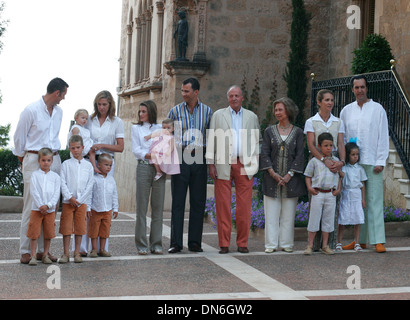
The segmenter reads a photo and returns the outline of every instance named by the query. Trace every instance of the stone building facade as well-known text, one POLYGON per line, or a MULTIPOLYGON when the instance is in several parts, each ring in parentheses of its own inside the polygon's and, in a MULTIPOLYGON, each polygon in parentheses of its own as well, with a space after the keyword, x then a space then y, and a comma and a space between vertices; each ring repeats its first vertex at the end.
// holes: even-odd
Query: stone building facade
MULTIPOLYGON (((165 118, 171 107, 182 101, 180 93, 182 80, 191 76, 197 77, 201 83, 200 99, 214 110, 227 106, 226 91, 231 85, 244 83, 249 93, 254 87, 257 78, 260 89, 261 108, 257 110, 260 117, 264 117, 273 83, 277 84, 277 98, 285 96, 287 91, 283 78, 289 53, 290 31, 292 19, 292 2, 288 0, 123 0, 120 71, 118 92, 119 98, 118 115, 124 120, 126 133, 124 153, 116 156, 116 175, 120 196, 121 211, 135 211, 135 196, 136 162, 131 150, 130 132, 132 124, 136 121, 139 103, 148 99, 154 100, 158 107, 159 119, 165 118), (188 62, 175 61, 176 53, 174 34, 179 17, 177 13, 181 10, 186 12, 189 29, 187 54, 188 62)), ((309 48, 310 72, 314 72, 319 80, 349 75, 354 51, 369 32, 382 33, 389 40, 398 63, 397 68, 407 89, 410 89, 410 75, 404 71, 410 67, 410 4, 408 0, 353 0, 325 1, 305 0, 306 8, 312 15, 309 48), (347 10, 352 4, 361 7, 361 29, 349 29, 346 23, 349 16, 347 10)))

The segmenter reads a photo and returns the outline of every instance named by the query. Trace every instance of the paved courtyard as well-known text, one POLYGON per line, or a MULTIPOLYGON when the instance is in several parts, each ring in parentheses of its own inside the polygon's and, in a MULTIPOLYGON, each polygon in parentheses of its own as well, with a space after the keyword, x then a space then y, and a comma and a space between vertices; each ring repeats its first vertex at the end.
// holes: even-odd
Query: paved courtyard
MULTIPOLYGON (((134 242, 135 213, 122 213, 113 221, 110 243, 111 258, 85 258, 83 263, 45 265, 40 262, 35 267, 19 264, 19 240, 20 214, 0 214, 0 299, 82 299, 143 300, 243 300, 312 299, 410 299, 410 237, 388 237, 386 246, 388 251, 378 255, 372 247, 360 253, 350 251, 328 256, 318 253, 311 256, 303 256, 306 241, 296 241, 293 253, 277 252, 270 254, 264 253, 264 241, 255 237, 249 240, 250 254, 236 253, 235 234, 232 234, 231 253, 224 255, 219 254, 216 228, 206 222, 204 226, 203 245, 204 253, 191 253, 186 248, 179 254, 168 254, 170 234, 170 212, 165 213, 163 231, 164 254, 140 256, 136 254, 134 242)), ((59 234, 52 242, 51 252, 59 258, 62 253, 62 239, 59 234)), ((60 214, 58 214, 56 224, 58 229, 60 214)))

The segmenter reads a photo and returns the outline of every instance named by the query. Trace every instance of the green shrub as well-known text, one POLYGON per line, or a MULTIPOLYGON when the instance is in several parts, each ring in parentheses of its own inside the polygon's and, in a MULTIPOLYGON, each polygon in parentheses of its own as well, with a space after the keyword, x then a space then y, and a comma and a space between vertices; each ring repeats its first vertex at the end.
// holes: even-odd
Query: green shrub
POLYGON ((360 74, 380 71, 389 70, 390 68, 390 60, 394 58, 392 54, 391 48, 388 42, 382 35, 376 34, 371 34, 366 37, 366 39, 362 42, 361 46, 353 51, 354 57, 352 63, 352 70, 353 74, 360 74))
POLYGON ((15 196, 22 196, 23 192, 23 180, 21 170, 21 165, 17 157, 13 154, 11 150, 5 149, 0 149, 0 195, 15 196))

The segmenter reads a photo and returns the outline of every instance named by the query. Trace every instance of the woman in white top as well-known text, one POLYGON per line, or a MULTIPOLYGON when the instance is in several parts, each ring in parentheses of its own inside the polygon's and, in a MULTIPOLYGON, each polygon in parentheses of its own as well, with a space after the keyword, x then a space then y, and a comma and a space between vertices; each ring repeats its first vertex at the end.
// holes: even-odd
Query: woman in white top
MULTIPOLYGON (((85 127, 90 130, 91 138, 94 143, 92 147, 98 157, 99 154, 106 153, 110 154, 114 158, 114 154, 118 152, 122 153, 124 149, 124 126, 123 122, 119 117, 115 116, 116 109, 114 100, 110 92, 106 91, 102 91, 97 94, 94 100, 94 112, 90 117, 88 122, 85 127)), ((93 166, 96 173, 101 173, 94 160, 93 166)), ((114 175, 114 159, 113 164, 110 175, 114 175)))
POLYGON ((338 172, 345 163, 345 158, 344 135, 345 131, 343 121, 331 114, 334 104, 334 93, 330 90, 325 89, 319 91, 317 95, 317 102, 319 109, 318 113, 314 116, 308 119, 305 124, 304 132, 307 136, 307 140, 308 148, 312 156, 324 162, 324 163, 333 173, 338 172), (332 135, 335 142, 334 145, 334 153, 341 161, 334 161, 327 158, 325 159, 317 148, 316 148, 318 136, 324 132, 328 132, 332 135))
POLYGON ((157 109, 156 105, 153 101, 149 100, 141 103, 139 107, 138 118, 138 123, 132 126, 131 133, 132 147, 132 151, 138 162, 137 168, 136 191, 137 210, 136 212, 135 242, 139 255, 147 255, 149 250, 154 254, 162 254, 162 234, 163 212, 166 176, 164 175, 154 182, 156 172, 154 165, 149 163, 151 156, 149 152, 152 140, 147 141, 144 137, 150 135, 155 131, 161 129, 161 125, 157 124, 157 109), (146 218, 150 196, 151 193, 151 219, 149 245, 146 234, 146 218))
MULTIPOLYGON (((88 121, 85 126, 90 132, 91 139, 95 143, 91 148, 96 155, 96 157, 90 157, 90 161, 92 164, 96 173, 101 173, 97 166, 96 161, 99 155, 106 152, 112 156, 113 160, 111 171, 108 174, 113 176, 115 163, 114 158, 114 154, 118 152, 122 153, 124 149, 124 126, 123 122, 119 117, 115 116, 116 108, 114 99, 109 91, 104 90, 97 94, 94 100, 94 113, 90 116, 88 121)), ((88 254, 89 242, 88 234, 82 237, 80 252, 83 255, 88 254)), ((109 242, 107 238, 105 247, 105 251, 109 252, 109 242)))

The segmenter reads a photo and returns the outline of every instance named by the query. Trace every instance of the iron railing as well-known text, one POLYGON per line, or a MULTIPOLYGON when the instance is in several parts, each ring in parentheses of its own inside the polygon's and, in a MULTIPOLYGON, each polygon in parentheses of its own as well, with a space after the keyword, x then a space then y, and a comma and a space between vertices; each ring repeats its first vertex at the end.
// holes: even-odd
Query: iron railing
MULTIPOLYGON (((387 114, 389 127, 389 133, 398 153, 408 177, 410 177, 410 111, 409 98, 407 97, 400 80, 394 68, 396 62, 392 61, 392 66, 391 70, 365 74, 368 81, 368 97, 381 104, 385 109, 387 114)), ((316 114, 317 110, 316 96, 318 91, 322 89, 329 89, 333 91, 335 95, 335 104, 332 112, 335 116, 339 117, 342 108, 355 100, 350 83, 352 76, 334 79, 319 81, 314 81, 315 75, 312 73, 311 111, 311 115, 316 114)))

